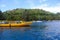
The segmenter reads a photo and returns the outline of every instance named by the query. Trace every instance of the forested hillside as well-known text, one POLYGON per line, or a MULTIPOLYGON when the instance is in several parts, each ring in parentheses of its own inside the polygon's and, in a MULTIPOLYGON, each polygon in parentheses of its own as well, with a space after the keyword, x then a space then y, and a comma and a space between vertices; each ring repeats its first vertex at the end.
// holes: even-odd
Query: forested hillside
POLYGON ((0 11, 0 20, 4 19, 5 20, 22 20, 27 21, 40 20, 60 20, 60 13, 55 13, 57 14, 50 12, 40 9, 18 9, 20 8, 16 9, 10 10, 3 12, 0 11))

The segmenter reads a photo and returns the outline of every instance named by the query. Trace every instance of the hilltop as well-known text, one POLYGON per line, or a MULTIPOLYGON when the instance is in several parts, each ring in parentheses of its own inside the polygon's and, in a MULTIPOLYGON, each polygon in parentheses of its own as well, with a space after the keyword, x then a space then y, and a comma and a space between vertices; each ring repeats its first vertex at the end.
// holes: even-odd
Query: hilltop
POLYGON ((6 20, 22 20, 27 21, 40 20, 60 20, 60 13, 55 13, 57 14, 47 11, 46 11, 42 9, 24 9, 16 8, 18 9, 8 10, 4 12, 1 12, 0 10, 0 19, 3 20, 1 19, 6 20), (2 16, 1 17, 1 15, 2 15, 2 16))

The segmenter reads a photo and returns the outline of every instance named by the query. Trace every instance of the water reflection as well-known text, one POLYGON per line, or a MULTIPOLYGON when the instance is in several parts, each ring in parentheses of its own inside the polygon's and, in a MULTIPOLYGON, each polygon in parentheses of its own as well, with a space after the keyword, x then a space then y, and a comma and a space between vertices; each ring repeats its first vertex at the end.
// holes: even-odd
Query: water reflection
POLYGON ((33 22, 31 26, 33 28, 39 29, 43 29, 47 26, 46 23, 47 22, 43 22, 37 21, 39 22, 33 22))

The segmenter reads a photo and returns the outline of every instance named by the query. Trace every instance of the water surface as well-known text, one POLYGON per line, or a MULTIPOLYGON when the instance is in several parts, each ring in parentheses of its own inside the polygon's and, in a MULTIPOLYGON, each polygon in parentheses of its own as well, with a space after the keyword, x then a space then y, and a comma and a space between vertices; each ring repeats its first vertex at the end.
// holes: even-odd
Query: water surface
POLYGON ((33 26, 29 27, 25 27, 21 28, 20 27, 14 28, 15 27, 11 28, 0 28, 0 40, 60 40, 60 21, 47 21, 42 24, 46 25, 43 27, 44 26, 40 25, 39 26, 40 22, 36 23, 34 23, 35 26, 31 27, 33 26))

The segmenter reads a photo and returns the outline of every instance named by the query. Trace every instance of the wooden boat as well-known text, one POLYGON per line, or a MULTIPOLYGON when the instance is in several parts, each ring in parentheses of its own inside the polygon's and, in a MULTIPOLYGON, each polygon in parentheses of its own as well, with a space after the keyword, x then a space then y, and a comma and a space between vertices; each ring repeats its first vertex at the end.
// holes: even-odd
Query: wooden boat
POLYGON ((33 23, 31 22, 22 22, 24 23, 20 23, 16 24, 18 23, 14 23, 4 24, 0 24, 0 27, 27 27, 31 25, 33 23))

